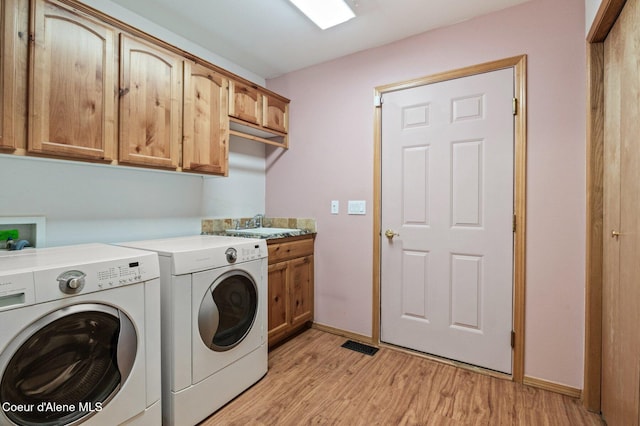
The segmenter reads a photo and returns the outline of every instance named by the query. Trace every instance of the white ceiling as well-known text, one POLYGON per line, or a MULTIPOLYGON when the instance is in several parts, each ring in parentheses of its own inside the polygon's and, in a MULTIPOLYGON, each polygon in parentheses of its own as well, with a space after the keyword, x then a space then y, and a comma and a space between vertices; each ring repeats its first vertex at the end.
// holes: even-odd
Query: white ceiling
POLYGON ((306 18, 287 0, 111 0, 116 3, 240 66, 264 78, 270 78, 373 47, 384 45, 428 30, 452 24, 525 2, 530 0, 347 0, 356 14, 356 18, 338 26, 322 31, 306 18))

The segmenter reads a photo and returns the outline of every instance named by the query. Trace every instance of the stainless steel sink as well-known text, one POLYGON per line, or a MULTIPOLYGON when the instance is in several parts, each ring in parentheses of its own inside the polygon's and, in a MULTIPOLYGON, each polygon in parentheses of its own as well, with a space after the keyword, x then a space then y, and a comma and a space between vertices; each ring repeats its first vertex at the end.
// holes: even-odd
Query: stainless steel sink
POLYGON ((225 230, 226 233, 233 234, 241 234, 254 235, 267 236, 276 234, 289 233, 299 234, 302 230, 295 228, 285 228, 263 227, 258 228, 234 229, 229 229, 225 230))

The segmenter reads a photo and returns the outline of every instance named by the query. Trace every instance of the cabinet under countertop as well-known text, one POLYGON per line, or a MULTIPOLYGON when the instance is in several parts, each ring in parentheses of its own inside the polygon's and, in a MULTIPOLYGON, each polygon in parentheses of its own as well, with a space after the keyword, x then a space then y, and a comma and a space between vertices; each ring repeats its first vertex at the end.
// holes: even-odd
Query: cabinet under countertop
POLYGON ((270 348, 307 327, 312 323, 314 315, 314 244, 315 234, 306 235, 277 239, 272 239, 267 241, 269 255, 268 260, 268 344, 270 348))

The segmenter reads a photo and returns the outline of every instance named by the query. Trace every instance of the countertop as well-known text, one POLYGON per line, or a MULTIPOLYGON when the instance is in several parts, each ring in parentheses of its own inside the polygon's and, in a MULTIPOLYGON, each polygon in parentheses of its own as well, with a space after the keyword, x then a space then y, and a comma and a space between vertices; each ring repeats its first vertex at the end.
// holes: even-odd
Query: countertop
POLYGON ((292 232, 280 232, 266 235, 264 234, 254 234, 245 230, 241 233, 227 232, 238 224, 244 224, 250 221, 252 218, 242 218, 203 219, 201 231, 202 235, 218 235, 255 238, 270 240, 277 240, 308 235, 315 235, 317 231, 315 219, 305 218, 296 218, 264 217, 261 225, 265 228, 289 228, 292 232))
POLYGON ((291 232, 273 233, 275 234, 264 235, 248 233, 246 232, 238 233, 223 231, 216 231, 208 233, 202 233, 208 235, 216 235, 231 236, 249 238, 255 238, 260 239, 273 240, 287 238, 310 235, 314 235, 317 233, 315 231, 302 229, 292 229, 291 232))

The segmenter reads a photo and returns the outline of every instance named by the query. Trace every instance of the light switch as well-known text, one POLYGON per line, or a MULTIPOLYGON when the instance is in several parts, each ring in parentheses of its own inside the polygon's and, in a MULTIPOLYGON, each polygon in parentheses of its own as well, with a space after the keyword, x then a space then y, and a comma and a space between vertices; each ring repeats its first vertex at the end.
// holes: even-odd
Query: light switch
POLYGON ((351 215, 365 215, 366 213, 366 201, 364 200, 349 200, 348 203, 348 214, 351 215))
POLYGON ((339 215, 339 201, 337 200, 332 200, 331 203, 331 214, 337 215, 338 213, 339 215))

